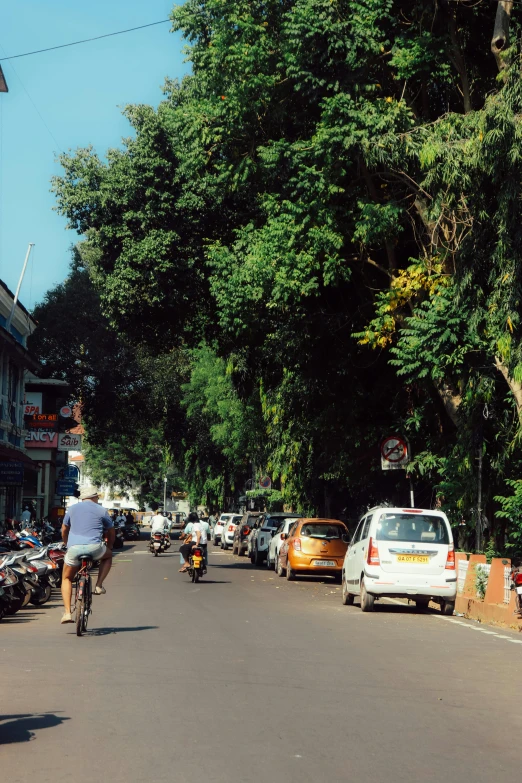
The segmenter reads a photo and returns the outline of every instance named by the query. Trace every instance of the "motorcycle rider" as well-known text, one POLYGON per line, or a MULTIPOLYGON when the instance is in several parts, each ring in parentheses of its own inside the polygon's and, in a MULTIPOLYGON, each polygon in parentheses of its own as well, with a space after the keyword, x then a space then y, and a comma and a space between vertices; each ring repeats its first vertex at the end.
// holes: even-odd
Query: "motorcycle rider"
POLYGON ((164 516, 162 512, 158 509, 155 514, 150 520, 151 528, 151 538, 154 533, 159 533, 157 532, 166 533, 165 528, 168 524, 168 520, 164 516))
POLYGON ((191 512, 187 520, 188 524, 186 530, 191 524, 190 540, 187 539, 184 544, 180 547, 180 553, 184 559, 184 566, 178 571, 181 573, 187 572, 189 565, 189 559, 193 549, 198 545, 202 549, 205 565, 206 567, 207 559, 207 533, 208 525, 203 525, 200 520, 197 512, 191 512))

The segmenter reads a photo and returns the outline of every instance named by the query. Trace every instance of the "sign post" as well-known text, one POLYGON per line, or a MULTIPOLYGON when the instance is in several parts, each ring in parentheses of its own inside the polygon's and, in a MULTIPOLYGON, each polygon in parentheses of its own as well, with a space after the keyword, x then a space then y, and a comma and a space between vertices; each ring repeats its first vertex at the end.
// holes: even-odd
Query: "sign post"
MULTIPOLYGON (((401 470, 406 468, 410 461, 410 449, 408 441, 404 437, 397 435, 393 435, 385 438, 381 443, 380 449, 381 455, 381 468, 386 471, 391 470, 401 470)), ((410 506, 414 509, 414 493, 413 482, 410 475, 409 479, 410 495, 410 506)))

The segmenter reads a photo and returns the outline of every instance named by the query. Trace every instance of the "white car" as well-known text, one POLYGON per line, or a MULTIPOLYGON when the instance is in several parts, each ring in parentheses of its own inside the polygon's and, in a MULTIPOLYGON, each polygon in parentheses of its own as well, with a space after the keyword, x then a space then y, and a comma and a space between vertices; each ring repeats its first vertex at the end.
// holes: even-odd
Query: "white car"
POLYGON ((266 564, 269 569, 274 569, 278 561, 280 549, 283 542, 281 535, 288 536, 291 529, 300 517, 298 516, 283 516, 283 518, 279 520, 280 524, 271 538, 268 547, 266 558, 266 564))
POLYGON ((221 538, 221 548, 226 550, 233 545, 234 533, 237 526, 241 521, 242 515, 234 514, 230 513, 221 515, 227 518, 224 522, 223 526, 223 530, 221 538))
POLYGON ((431 599, 439 603, 443 614, 450 615, 454 612, 457 581, 454 546, 451 528, 446 516, 442 511, 405 508, 377 507, 368 511, 360 521, 346 554, 342 571, 342 591, 343 605, 353 604, 354 597, 359 596, 362 612, 373 611, 375 600, 381 597, 403 597, 413 599, 419 608, 426 607, 431 599))
POLYGON ((214 546, 221 542, 222 538, 224 524, 227 519, 233 515, 225 513, 220 516, 215 525, 212 531, 211 541, 214 546))

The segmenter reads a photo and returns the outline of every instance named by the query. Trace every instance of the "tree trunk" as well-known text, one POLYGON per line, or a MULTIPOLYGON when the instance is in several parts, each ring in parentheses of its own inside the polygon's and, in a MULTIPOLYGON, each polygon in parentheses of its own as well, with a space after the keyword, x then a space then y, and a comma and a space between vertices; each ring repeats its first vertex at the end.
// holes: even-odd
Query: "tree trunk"
POLYGON ((499 0, 495 20, 493 35, 491 43, 491 50, 495 58, 499 71, 506 69, 509 64, 501 55, 509 45, 509 38, 510 20, 513 4, 513 0, 499 0))
POLYGON ((517 382, 509 376, 508 367, 497 357, 495 357, 495 364, 497 368, 501 373, 505 379, 515 399, 519 422, 522 427, 522 384, 517 382))
POLYGON ((464 109, 466 114, 472 110, 471 98, 469 82, 466 65, 459 42, 456 18, 456 8, 448 10, 448 19, 453 61, 460 78, 464 109))
POLYGON ((460 426, 458 411, 463 398, 451 388, 449 384, 443 381, 439 381, 434 383, 438 393, 441 398, 449 417, 457 428, 460 426))

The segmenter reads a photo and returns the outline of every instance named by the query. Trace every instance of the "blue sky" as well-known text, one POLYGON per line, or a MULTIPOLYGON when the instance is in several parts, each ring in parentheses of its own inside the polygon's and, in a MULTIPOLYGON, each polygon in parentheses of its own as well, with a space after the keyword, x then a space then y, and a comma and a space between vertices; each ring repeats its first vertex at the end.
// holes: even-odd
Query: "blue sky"
MULTIPOLYGON (((181 77, 190 67, 183 61, 183 42, 178 34, 171 33, 169 23, 78 46, 1 63, 10 91, 0 95, 0 276, 14 292, 28 244, 35 241, 35 248, 21 292, 21 301, 29 308, 42 299, 44 292, 66 277, 70 255, 69 248, 77 239, 76 233, 66 229, 66 221, 53 210, 54 198, 50 191, 50 178, 61 171, 55 159, 57 153, 92 144, 102 156, 109 147, 118 146, 130 130, 119 109, 130 102, 157 105, 162 98, 161 87, 165 77, 181 77)), ((173 5, 172 0, 150 0, 146 3, 135 0, 92 0, 88 3, 68 0, 0 0, 0 57, 66 43, 168 18, 173 5)))

